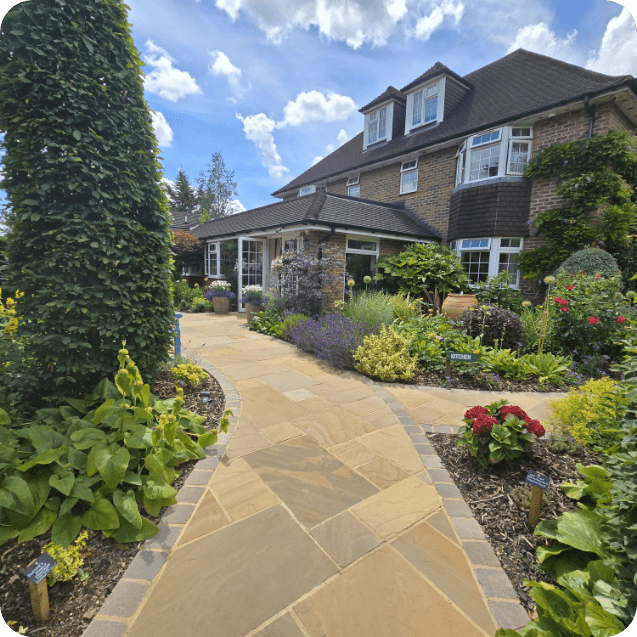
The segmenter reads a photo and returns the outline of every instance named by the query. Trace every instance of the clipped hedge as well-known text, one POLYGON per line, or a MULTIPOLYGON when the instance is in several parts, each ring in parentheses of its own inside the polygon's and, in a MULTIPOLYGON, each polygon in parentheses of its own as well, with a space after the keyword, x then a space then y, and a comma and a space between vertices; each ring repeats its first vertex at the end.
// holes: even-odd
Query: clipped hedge
POLYGON ((560 266, 556 272, 557 275, 583 273, 589 276, 594 276, 598 274, 607 277, 617 276, 621 274, 618 264, 614 257, 607 252, 599 248, 586 248, 573 254, 560 266))

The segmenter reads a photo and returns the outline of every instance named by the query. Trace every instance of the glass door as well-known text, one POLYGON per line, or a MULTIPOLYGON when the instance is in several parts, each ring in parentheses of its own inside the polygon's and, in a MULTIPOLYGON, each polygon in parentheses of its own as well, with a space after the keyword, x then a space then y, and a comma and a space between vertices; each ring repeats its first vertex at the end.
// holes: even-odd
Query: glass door
POLYGON ((245 311, 244 305, 241 301, 242 291, 243 287, 250 285, 259 285, 263 290, 264 256, 264 240, 248 238, 249 237, 239 237, 239 262, 240 266, 238 269, 238 309, 241 313, 245 311))

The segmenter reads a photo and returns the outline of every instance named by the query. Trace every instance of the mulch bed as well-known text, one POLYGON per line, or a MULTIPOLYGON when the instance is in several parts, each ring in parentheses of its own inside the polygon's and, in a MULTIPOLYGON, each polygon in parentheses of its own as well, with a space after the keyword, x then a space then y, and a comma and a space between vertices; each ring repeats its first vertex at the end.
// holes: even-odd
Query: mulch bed
POLYGON ((536 548, 540 545, 549 546, 550 540, 533 534, 533 529, 528 525, 529 503, 531 488, 525 481, 528 471, 532 470, 551 477, 551 483, 544 493, 540 519, 556 519, 565 511, 578 509, 575 501, 568 498, 558 486, 564 482, 575 482, 584 478, 576 469, 577 462, 583 465, 600 464, 598 457, 582 447, 560 450, 552 448, 550 440, 543 439, 536 441, 526 453, 512 461, 505 461, 485 468, 463 448, 457 448, 460 434, 428 434, 429 439, 484 532, 517 593, 522 604, 528 612, 534 611, 536 606, 529 594, 530 589, 522 583, 526 579, 557 584, 554 580, 540 570, 536 557, 536 548))
MULTIPOLYGON (((78 576, 66 582, 59 582, 49 589, 51 613, 47 622, 38 625, 32 614, 28 582, 20 572, 32 559, 40 555, 42 547, 50 541, 50 532, 20 545, 15 538, 0 547, 0 611, 5 622, 16 621, 11 627, 16 633, 22 625, 26 630, 22 634, 44 637, 80 637, 99 608, 118 582, 135 556, 142 548, 143 542, 118 545, 113 539, 105 538, 100 531, 88 531, 89 535, 83 557, 84 561, 83 570, 88 573, 88 578, 82 582, 78 576)), ((214 378, 210 377, 194 391, 185 385, 183 407, 207 418, 203 425, 207 430, 218 429, 219 420, 225 408, 225 399, 222 389, 214 378), (199 391, 210 391, 210 402, 201 402, 199 391)), ((157 398, 166 399, 176 396, 175 383, 169 371, 163 370, 151 387, 152 392, 157 398)), ((181 474, 172 485, 178 490, 196 465, 196 459, 178 466, 181 474)), ((155 518, 140 510, 142 515, 157 524, 164 512, 165 508, 155 518)))

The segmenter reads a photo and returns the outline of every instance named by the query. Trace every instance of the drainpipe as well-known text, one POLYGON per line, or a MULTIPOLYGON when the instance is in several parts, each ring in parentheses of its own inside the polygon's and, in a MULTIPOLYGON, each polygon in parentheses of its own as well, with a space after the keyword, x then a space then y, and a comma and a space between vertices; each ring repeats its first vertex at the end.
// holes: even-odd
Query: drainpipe
POLYGON ((584 107, 586 112, 589 117, 589 126, 588 130, 587 139, 591 138, 593 134, 593 128, 595 120, 595 111, 594 106, 589 104, 589 98, 587 95, 584 99, 584 107))

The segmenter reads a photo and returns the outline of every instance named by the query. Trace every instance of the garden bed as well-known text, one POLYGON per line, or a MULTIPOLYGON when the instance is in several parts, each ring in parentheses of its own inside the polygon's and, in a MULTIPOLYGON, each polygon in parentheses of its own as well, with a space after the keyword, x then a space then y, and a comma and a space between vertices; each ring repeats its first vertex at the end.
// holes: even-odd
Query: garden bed
MULTIPOLYGON (((124 573, 130 563, 143 546, 143 542, 119 545, 112 539, 104 537, 101 531, 89 531, 86 547, 82 554, 84 561, 83 569, 89 576, 82 582, 79 575, 66 582, 57 582, 49 591, 51 614, 47 623, 38 624, 32 615, 28 582, 19 570, 41 553, 42 547, 50 542, 50 532, 31 541, 20 544, 14 539, 0 547, 0 611, 5 622, 16 621, 11 627, 17 633, 21 625, 27 630, 23 634, 41 637, 80 637, 97 611, 124 573)), ((216 379, 209 377, 195 390, 185 385, 183 407, 207 419, 201 425, 207 430, 217 429, 225 407, 225 396, 216 379), (199 391, 210 391, 211 402, 203 403, 199 395, 199 391)), ((157 398, 164 399, 175 397, 175 381, 168 370, 161 372, 151 387, 151 391, 157 398)), ((194 468, 197 460, 192 460, 178 466, 181 473, 172 486, 178 490, 194 468)), ((150 516, 140 509, 140 514, 157 524, 164 512, 164 507, 157 517, 150 516)))
POLYGON ((527 452, 514 461, 505 461, 485 468, 463 448, 457 448, 460 434, 428 434, 429 439, 484 532, 517 593, 522 604, 529 613, 535 611, 535 603, 528 593, 530 589, 522 583, 527 579, 557 584, 554 580, 539 569, 535 549, 540 545, 548 545, 550 540, 533 534, 533 529, 528 525, 529 503, 531 487, 524 484, 528 471, 532 470, 551 477, 551 483, 544 493, 540 519, 556 519, 565 511, 578 509, 577 503, 566 496, 558 486, 564 482, 574 482, 584 478, 576 469, 577 462, 585 466, 600 463, 597 457, 581 446, 562 450, 545 438, 536 441, 527 452))

